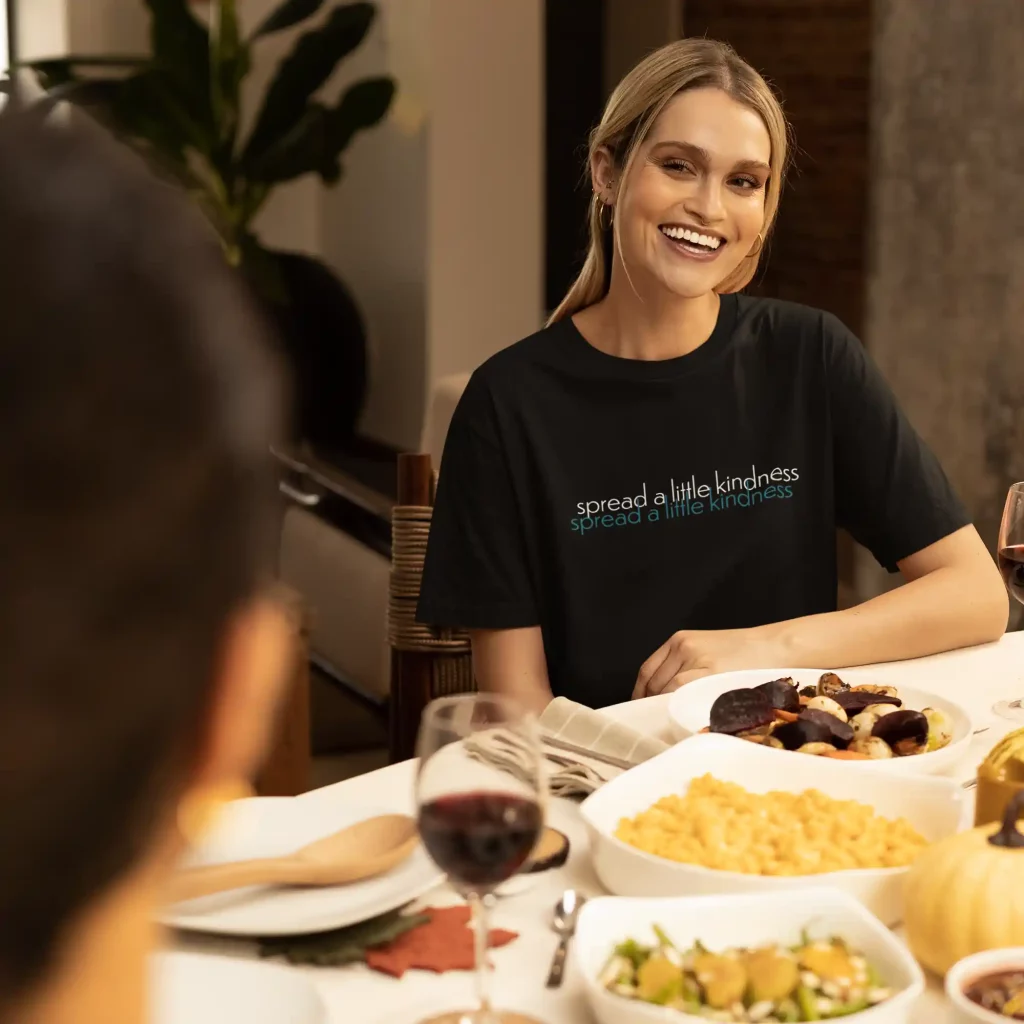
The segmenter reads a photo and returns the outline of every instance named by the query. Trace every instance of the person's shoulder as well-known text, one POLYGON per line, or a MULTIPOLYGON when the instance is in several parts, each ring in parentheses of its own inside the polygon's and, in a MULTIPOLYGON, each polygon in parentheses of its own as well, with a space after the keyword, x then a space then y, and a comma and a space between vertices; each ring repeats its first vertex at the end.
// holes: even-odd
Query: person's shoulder
POLYGON ((739 325, 752 332, 771 335, 778 340, 787 340, 823 343, 829 343, 837 338, 853 338, 852 333, 839 317, 829 311, 792 301, 739 294, 737 298, 738 306, 737 320, 739 325))
POLYGON ((826 310, 787 300, 738 295, 737 332, 751 344, 768 343, 759 347, 778 354, 820 360, 826 364, 860 358, 862 346, 856 336, 838 316, 826 310))
POLYGON ((471 381, 474 386, 500 393, 518 390, 521 385, 529 382, 532 377, 557 363, 567 340, 568 327, 565 321, 560 321, 543 328, 501 349, 485 360, 472 374, 471 381))

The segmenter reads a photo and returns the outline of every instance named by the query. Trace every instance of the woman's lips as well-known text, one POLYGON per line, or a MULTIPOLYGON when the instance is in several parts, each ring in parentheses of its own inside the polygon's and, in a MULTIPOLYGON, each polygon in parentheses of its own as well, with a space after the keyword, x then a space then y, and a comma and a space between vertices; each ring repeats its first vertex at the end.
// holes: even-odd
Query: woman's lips
POLYGON ((678 255, 700 262, 709 262, 715 260, 729 243, 722 240, 717 249, 710 249, 683 239, 672 238, 663 230, 659 229, 659 233, 666 244, 678 255))

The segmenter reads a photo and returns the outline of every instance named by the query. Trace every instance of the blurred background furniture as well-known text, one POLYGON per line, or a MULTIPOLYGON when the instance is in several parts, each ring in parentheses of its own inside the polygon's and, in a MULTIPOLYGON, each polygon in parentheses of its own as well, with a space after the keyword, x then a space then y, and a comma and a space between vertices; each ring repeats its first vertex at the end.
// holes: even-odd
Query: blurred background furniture
POLYGON ((435 487, 435 477, 430 453, 400 454, 398 461, 398 501, 392 512, 392 556, 388 617, 388 640, 391 648, 389 760, 394 763, 414 756, 417 732, 423 710, 434 698, 470 691, 475 688, 469 635, 463 630, 433 627, 416 622, 416 612, 430 527, 435 487))
MULTIPOLYGON (((283 524, 279 566, 279 577, 301 595, 308 609, 309 639, 311 742, 314 756, 313 785, 321 784, 386 765, 389 742, 388 720, 393 660, 388 637, 389 580, 391 572, 392 512, 399 499, 399 451, 366 441, 327 458, 300 447, 278 450, 281 489, 289 501, 283 524)), ((448 424, 468 379, 468 373, 441 378, 430 397, 420 448, 431 467, 439 467, 448 424)), ((415 662, 414 652, 403 652, 402 664, 415 662)), ((408 738, 393 746, 395 751, 408 749, 408 738)))
POLYGON ((255 783, 256 792, 262 796, 293 796, 307 791, 311 786, 310 704, 310 680, 308 646, 308 610, 302 596, 291 588, 283 586, 279 588, 280 597, 291 614, 295 627, 291 677, 283 697, 275 732, 268 755, 255 783))

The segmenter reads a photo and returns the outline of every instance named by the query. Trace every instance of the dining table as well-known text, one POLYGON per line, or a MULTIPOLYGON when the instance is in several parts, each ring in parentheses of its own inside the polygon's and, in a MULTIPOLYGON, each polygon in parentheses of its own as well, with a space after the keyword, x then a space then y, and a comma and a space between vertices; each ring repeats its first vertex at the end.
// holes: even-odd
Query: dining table
MULTIPOLYGON (((571 956, 563 986, 553 991, 544 986, 558 939, 552 928, 553 910, 562 892, 570 887, 589 897, 607 895, 592 868, 586 832, 576 800, 552 799, 548 806, 548 824, 569 836, 571 854, 565 866, 534 876, 526 890, 496 899, 491 926, 518 932, 518 940, 491 953, 494 968, 493 995, 495 1006, 530 1014, 546 1024, 591 1024, 592 1018, 571 956)), ((1024 698, 1024 632, 1017 632, 991 644, 918 659, 842 671, 853 682, 861 672, 885 679, 887 684, 912 686, 956 701, 973 715, 975 731, 967 752, 952 774, 964 783, 974 777, 978 765, 1001 736, 1023 725, 993 714, 995 701, 1024 698)), ((436 1011, 473 1006, 473 977, 465 971, 437 975, 413 970, 399 980, 359 965, 340 967, 291 967, 306 974, 318 991, 327 1010, 326 1024, 416 1024, 436 1011)), ((406 761, 295 797, 327 814, 345 804, 372 805, 413 814, 416 761, 406 761)), ((644 733, 671 740, 667 694, 603 708, 604 713, 644 733)), ((929 977, 926 991, 907 1015, 908 1024, 954 1024, 955 1017, 938 978, 929 977)), ((175 937, 176 946, 195 952, 250 958, 259 955, 252 941, 183 933, 175 937)), ((441 885, 419 901, 426 906, 444 906, 460 902, 448 885, 441 885)))

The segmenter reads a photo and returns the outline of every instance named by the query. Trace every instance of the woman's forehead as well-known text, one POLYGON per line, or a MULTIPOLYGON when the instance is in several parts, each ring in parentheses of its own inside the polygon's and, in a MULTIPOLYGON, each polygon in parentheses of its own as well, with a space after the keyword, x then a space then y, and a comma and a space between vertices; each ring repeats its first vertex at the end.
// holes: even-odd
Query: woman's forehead
POLYGON ((767 128, 757 112, 716 88, 700 88, 680 92, 670 100, 654 124, 647 141, 648 148, 667 146, 677 143, 706 151, 713 161, 731 165, 740 162, 770 162, 771 141, 767 128))

